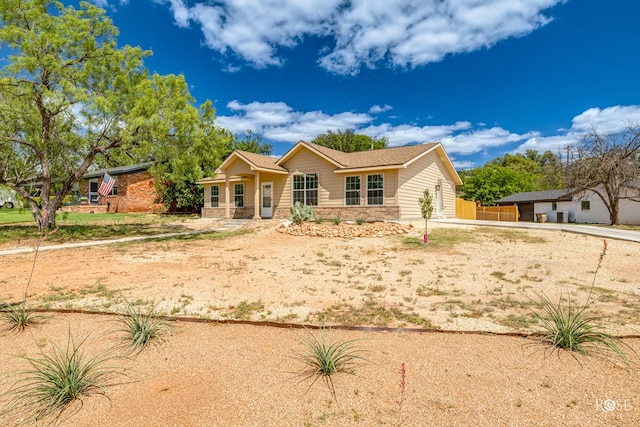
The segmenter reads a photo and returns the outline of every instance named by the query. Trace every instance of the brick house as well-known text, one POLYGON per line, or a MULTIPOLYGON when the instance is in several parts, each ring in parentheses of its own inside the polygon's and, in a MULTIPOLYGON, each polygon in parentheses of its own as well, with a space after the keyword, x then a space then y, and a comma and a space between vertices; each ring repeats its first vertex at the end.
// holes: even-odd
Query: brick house
POLYGON ((201 217, 220 218, 287 218, 290 214, 290 208, 297 201, 313 207, 313 214, 327 218, 338 216, 345 220, 352 220, 362 217, 372 220, 393 220, 422 218, 418 201, 425 189, 429 189, 433 197, 434 217, 451 218, 456 216, 455 191, 461 180, 440 142, 351 153, 345 153, 301 140, 282 157, 278 158, 241 151, 234 151, 217 170, 215 177, 208 177, 196 182, 204 187, 204 204, 201 217))
POLYGON ((92 171, 83 175, 78 183, 77 189, 73 193, 79 204, 65 207, 65 211, 84 211, 122 213, 156 213, 164 210, 164 205, 155 202, 156 196, 154 185, 154 178, 148 169, 154 163, 141 163, 143 164, 132 165, 92 171), (98 189, 105 172, 117 180, 109 196, 104 197, 99 195, 98 189))

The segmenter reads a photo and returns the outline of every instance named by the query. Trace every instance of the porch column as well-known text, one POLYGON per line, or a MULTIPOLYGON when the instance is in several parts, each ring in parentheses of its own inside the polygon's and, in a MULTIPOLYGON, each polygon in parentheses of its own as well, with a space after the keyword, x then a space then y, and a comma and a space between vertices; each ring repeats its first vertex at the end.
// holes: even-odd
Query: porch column
POLYGON ((231 204, 230 195, 230 187, 229 189, 230 184, 228 175, 225 174, 225 219, 230 219, 230 202, 231 204))
POLYGON ((254 208, 254 215, 253 220, 257 220, 261 219, 260 212, 260 205, 261 207, 260 200, 260 172, 256 171, 254 183, 254 208))

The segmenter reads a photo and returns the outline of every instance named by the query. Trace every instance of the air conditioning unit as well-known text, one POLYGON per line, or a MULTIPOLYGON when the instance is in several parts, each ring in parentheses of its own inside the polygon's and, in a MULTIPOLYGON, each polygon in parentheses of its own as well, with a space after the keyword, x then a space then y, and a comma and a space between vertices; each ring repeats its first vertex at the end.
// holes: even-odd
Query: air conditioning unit
POLYGON ((557 211, 557 223, 568 223, 569 221, 569 212, 567 211, 557 211))

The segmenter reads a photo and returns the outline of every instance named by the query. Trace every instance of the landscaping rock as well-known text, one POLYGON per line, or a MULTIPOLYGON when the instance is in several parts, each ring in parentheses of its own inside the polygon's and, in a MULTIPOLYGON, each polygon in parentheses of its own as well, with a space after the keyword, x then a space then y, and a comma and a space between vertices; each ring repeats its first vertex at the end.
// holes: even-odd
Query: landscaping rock
POLYGON ((297 236, 330 237, 348 238, 355 237, 381 237, 389 235, 409 233, 414 227, 410 224, 403 224, 392 222, 380 222, 366 223, 361 225, 350 223, 342 223, 338 225, 330 224, 318 224, 309 222, 297 223, 285 222, 276 229, 279 232, 297 236))

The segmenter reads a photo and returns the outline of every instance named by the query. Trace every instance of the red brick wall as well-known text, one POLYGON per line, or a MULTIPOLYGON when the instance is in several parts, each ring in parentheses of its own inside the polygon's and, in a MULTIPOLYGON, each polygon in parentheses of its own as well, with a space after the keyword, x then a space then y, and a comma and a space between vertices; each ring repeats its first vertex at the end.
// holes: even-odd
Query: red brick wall
POLYGON ((156 194, 154 188, 154 178, 148 170, 135 173, 117 176, 118 182, 118 195, 117 212, 122 212, 133 213, 137 212, 142 213, 155 213, 164 210, 164 206, 155 202, 156 194))
MULTIPOLYGON (((154 179, 151 173, 147 170, 128 174, 123 174, 115 176, 117 180, 118 193, 116 196, 100 197, 98 201, 98 205, 105 205, 109 204, 108 212, 129 213, 156 213, 164 211, 164 205, 155 203, 156 194, 154 188, 154 179)), ((79 183, 79 189, 80 195, 84 197, 88 196, 88 181, 84 180, 79 183)), ((97 178, 100 184, 101 179, 97 178)))

